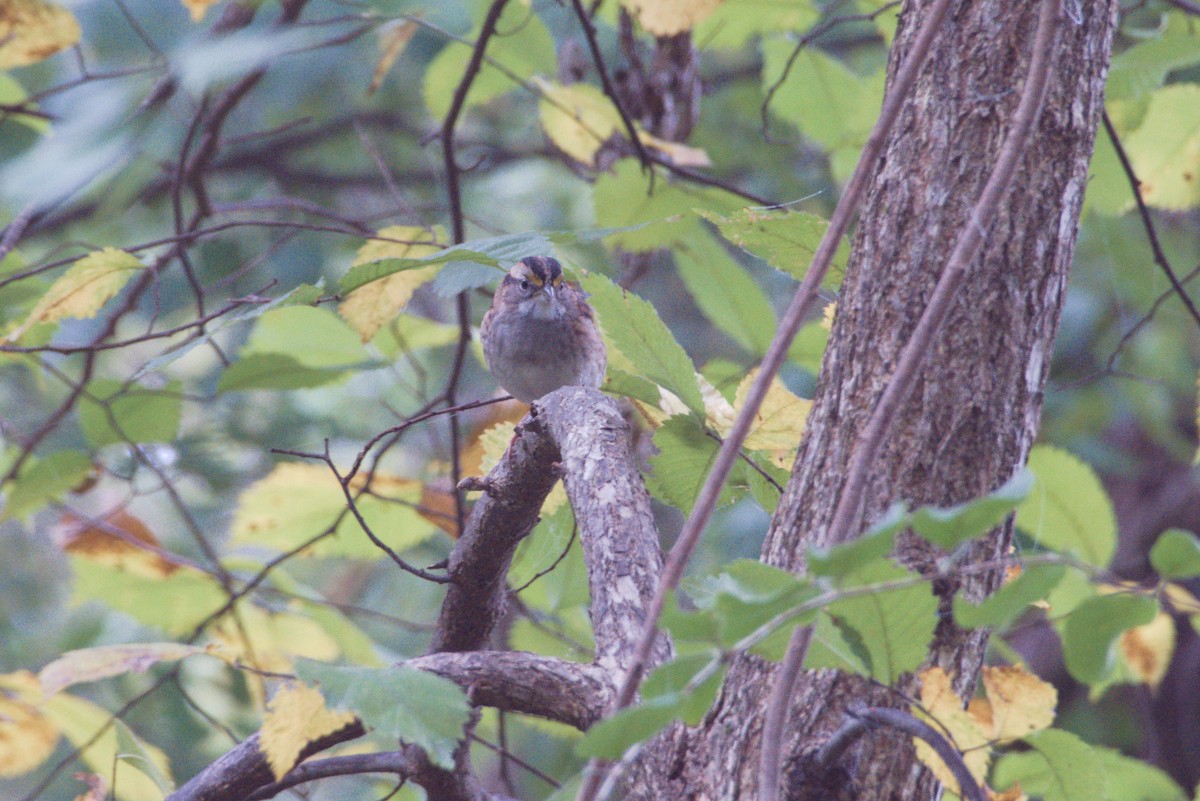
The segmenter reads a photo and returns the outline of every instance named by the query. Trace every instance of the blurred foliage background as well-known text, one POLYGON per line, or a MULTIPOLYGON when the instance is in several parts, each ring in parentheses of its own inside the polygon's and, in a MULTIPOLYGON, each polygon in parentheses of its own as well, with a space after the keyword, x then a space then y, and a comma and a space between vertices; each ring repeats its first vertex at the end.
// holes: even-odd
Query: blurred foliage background
MULTIPOLYGON (((319 0, 283 9, 277 4, 94 0, 69 6, 82 32, 77 44, 29 64, 0 48, 0 218, 8 223, 0 271, 0 467, 8 477, 0 536, 0 674, 38 668, 69 649, 185 636, 225 599, 216 583, 147 588, 78 545, 90 533, 152 538, 181 565, 211 566, 217 553, 230 580, 242 582, 325 526, 342 501, 319 482, 320 463, 281 476, 278 449, 322 453, 347 465, 374 434, 445 401, 460 340, 457 291, 466 287, 467 325, 477 326, 499 271, 417 286, 405 310, 364 343, 332 313, 337 285, 375 232, 397 225, 405 238, 446 246, 451 223, 439 131, 489 4, 481 1, 319 0), (102 313, 30 324, 30 312, 72 260, 110 246, 136 255, 153 276, 138 294, 121 285, 102 313), (230 87, 262 71, 214 125, 230 87), (281 360, 227 377, 252 354, 281 360), (144 436, 114 435, 110 411, 144 436), (179 326, 178 335, 130 340, 179 326), (130 304, 110 331, 111 310, 130 304)), ((726 244, 693 208, 721 214, 774 203, 827 218, 877 112, 898 4, 872 0, 780 3, 728 0, 690 32, 703 96, 685 153, 664 141, 656 152, 739 192, 656 169, 654 196, 618 125, 609 144, 570 152, 543 96, 599 81, 570 3, 513 0, 505 12, 456 134, 467 240, 543 231, 554 249, 573 272, 601 274, 650 301, 698 370, 732 403, 738 383, 759 360, 798 275, 726 244), (745 284, 718 281, 733 271, 745 284)), ((1200 489, 1194 472, 1199 327, 1156 265, 1128 185, 1102 132, 1046 399, 1042 440, 1067 448, 1098 469, 1114 502, 1121 537, 1112 570, 1131 581, 1148 577, 1147 548, 1166 526, 1200 530, 1200 489)), ((294 655, 386 663, 424 651, 440 597, 438 588, 402 572, 349 530, 322 556, 291 559, 272 570, 238 622, 211 626, 206 636, 285 666, 294 655)), ((1140 174, 1164 175, 1150 213, 1164 254, 1185 283, 1200 271, 1200 198, 1170 184, 1173 174, 1200 168, 1200 19, 1166 2, 1137 2, 1122 15, 1108 108, 1140 174)), ((1031 624, 1009 638, 1040 674, 1061 686, 1060 720, 1084 738, 1151 759, 1189 789, 1200 779, 1200 700, 1193 691, 1200 647, 1190 626, 1179 625, 1172 666, 1161 687, 1115 686, 1092 704, 1062 669, 1052 630, 1031 624)), ((258 726, 261 686, 211 660, 189 660, 121 718, 144 741, 164 750, 176 779, 190 776, 258 726)), ((372 513, 413 565, 433 565, 450 552, 452 432, 441 416, 409 428, 378 465, 396 483, 394 499, 372 513)), ((576 551, 522 594, 508 634, 510 646, 587 659, 586 580, 576 551)), ((555 777, 578 770, 570 730, 540 721, 487 715, 480 731, 555 777)), ((770 516, 749 493, 720 510, 691 569, 701 575, 738 556, 756 557, 770 516)), ((482 432, 521 411, 491 406, 462 414, 460 466, 467 475, 505 447, 507 435, 482 432)), ((569 515, 549 514, 515 566, 514 587, 547 568, 570 537, 569 515)), ((167 674, 162 668, 77 688, 80 696, 114 712, 167 674)), ((71 751, 68 738, 39 771, 0 780, 0 795, 62 797, 79 790, 68 771, 40 789, 48 768, 71 751)), ((600 47, 618 83, 631 69, 615 0, 594 3, 600 47)), ((823 337, 815 320, 781 377, 790 391, 811 398, 823 337)), ((450 396, 459 403, 489 398, 497 391, 472 343, 450 396)), ((342 779, 311 797, 370 798, 383 794, 371 780, 342 779)), ((545 797, 551 786, 527 771, 507 768, 523 797, 545 797)), ((678 508, 657 504, 666 544, 683 520, 678 508)), ((502 770, 491 751, 476 749, 484 773, 502 770)), ((654 38, 636 30, 637 53, 651 59, 654 38)), ((14 0, 1 24, 37 4, 14 0)))

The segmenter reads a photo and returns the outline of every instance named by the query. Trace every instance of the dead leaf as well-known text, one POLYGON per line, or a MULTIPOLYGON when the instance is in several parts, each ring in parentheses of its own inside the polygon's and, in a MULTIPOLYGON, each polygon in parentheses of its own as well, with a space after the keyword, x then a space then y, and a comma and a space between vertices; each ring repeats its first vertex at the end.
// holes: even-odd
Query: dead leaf
POLYGON ((1004 742, 1014 740, 1048 727, 1053 723, 1057 699, 1057 691, 1053 686, 1019 666, 983 667, 983 682, 990 710, 988 720, 991 724, 990 735, 995 741, 1004 742))
POLYGON ((79 42, 81 35, 79 24, 72 13, 59 5, 41 0, 4 0, 0 5, 0 70, 29 65, 47 58, 79 42))
POLYGON ((418 24, 412 20, 404 20, 391 23, 382 27, 379 32, 379 48, 381 54, 367 91, 368 96, 374 94, 381 85, 386 75, 399 57, 404 51, 418 28, 418 24))
POLYGON ((1120 637, 1118 643, 1120 656, 1137 680, 1148 685, 1152 690, 1156 690, 1165 676, 1169 663, 1174 651, 1176 634, 1174 620, 1167 613, 1160 611, 1150 623, 1127 630, 1120 637))
POLYGON ((66 552, 81 556, 96 562, 148 578, 165 578, 179 569, 180 565, 149 548, 139 547, 138 543, 143 543, 155 549, 159 549, 159 541, 142 521, 121 508, 99 517, 85 519, 69 513, 63 515, 55 534, 57 541, 66 552))

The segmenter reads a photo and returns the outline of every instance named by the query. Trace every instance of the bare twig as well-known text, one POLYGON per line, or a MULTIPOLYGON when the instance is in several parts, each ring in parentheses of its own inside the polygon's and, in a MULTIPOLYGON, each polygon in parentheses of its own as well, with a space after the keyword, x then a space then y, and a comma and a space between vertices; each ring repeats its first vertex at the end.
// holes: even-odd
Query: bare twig
POLYGON ((635 152, 641 163, 643 171, 652 170, 650 155, 643 144, 633 121, 629 116, 611 82, 607 67, 596 39, 594 23, 583 7, 581 0, 570 0, 586 39, 604 91, 618 112, 635 152))
POLYGON ((1124 172, 1130 184, 1143 226, 1146 232, 1155 262, 1165 274, 1173 289, 1185 306, 1194 321, 1200 326, 1200 312, 1186 291, 1162 249, 1153 221, 1141 193, 1139 181, 1106 109, 1101 118, 1108 137, 1115 150, 1124 172))
POLYGON ((827 770, 833 766, 848 747, 863 734, 884 727, 891 728, 921 739, 929 744, 955 776, 963 795, 970 801, 986 801, 986 795, 967 767, 960 752, 937 730, 905 711, 883 707, 852 707, 846 710, 847 720, 822 748, 816 758, 817 765, 827 770))
MULTIPOLYGON (((474 45, 471 57, 457 86, 441 130, 442 149, 445 168, 453 244, 460 244, 465 241, 465 229, 459 178, 460 170, 455 154, 454 132, 470 89, 481 67, 489 41, 495 33, 497 24, 508 0, 493 0, 482 25, 480 34, 474 45)), ((456 309, 460 333, 454 361, 445 393, 446 404, 451 407, 455 405, 457 389, 471 337, 469 297, 465 291, 457 296, 456 309)), ((450 415, 450 427, 453 495, 455 503, 455 513, 458 530, 462 531, 465 516, 462 493, 457 487, 461 478, 460 445, 460 430, 457 415, 450 415)))

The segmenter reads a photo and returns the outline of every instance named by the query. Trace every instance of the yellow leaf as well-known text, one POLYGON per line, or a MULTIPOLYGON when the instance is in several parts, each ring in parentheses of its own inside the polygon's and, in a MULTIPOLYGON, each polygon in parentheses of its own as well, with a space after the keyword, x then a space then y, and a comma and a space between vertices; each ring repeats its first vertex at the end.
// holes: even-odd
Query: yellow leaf
MULTIPOLYGON (((6 710, 3 705, 6 698, 37 709, 39 715, 55 732, 52 748, 60 732, 74 747, 82 749, 82 759, 96 774, 111 776, 118 756, 123 755, 119 748, 119 736, 109 711, 89 701, 62 692, 43 702, 41 687, 37 679, 26 670, 14 674, 0 675, 0 765, 4 760, 7 741, 5 734, 6 710)), ((115 797, 121 801, 161 801, 164 794, 155 780, 133 763, 126 761, 120 768, 120 783, 109 782, 114 788, 115 797)), ((159 775, 170 782, 170 761, 162 751, 139 740, 138 744, 159 775)), ((40 731, 45 735, 51 730, 42 727, 40 731)), ((24 756, 32 754, 21 748, 24 756)), ((23 744, 32 746, 32 741, 23 744)))
POLYGON ((202 21, 208 9, 221 1, 219 0, 181 0, 182 4, 186 7, 193 23, 198 23, 202 21))
POLYGON ((1053 686, 1018 666, 983 667, 983 682, 989 705, 992 739, 1003 742, 1017 739, 1049 726, 1054 722, 1057 692, 1053 686))
POLYGON ((1121 636, 1118 643, 1120 657, 1137 680, 1148 685, 1152 690, 1156 690, 1163 680, 1175 646, 1175 625, 1171 616, 1161 610, 1150 623, 1127 630, 1121 636))
POLYGON ((308 743, 339 730, 355 720, 354 715, 344 712, 335 712, 327 709, 320 691, 301 683, 291 682, 283 686, 270 701, 260 733, 260 748, 267 759, 276 779, 280 779, 295 766, 302 750, 308 743))
POLYGON ((1180 211, 1196 208, 1200 203, 1200 84, 1182 82, 1162 87, 1151 95, 1148 108, 1140 126, 1125 139, 1125 146, 1139 181, 1140 194, 1148 205, 1163 209, 1180 211))
POLYGON ((204 648, 169 642, 105 646, 70 651, 46 665, 38 674, 43 693, 48 697, 71 685, 95 681, 130 672, 144 672, 154 664, 164 661, 176 661, 197 653, 204 653, 204 648))
POLYGON ((677 142, 661 139, 647 132, 639 130, 639 139, 648 147, 661 153, 669 158, 673 164, 683 167, 712 167, 712 161, 704 149, 686 145, 677 142))
POLYGON ((54 751, 59 738, 59 731, 34 704, 19 697, 34 698, 39 694, 37 680, 27 670, 0 676, 0 777, 18 776, 33 770, 43 763, 54 751))
POLYGON ((42 0, 4 0, 0 5, 0 70, 28 65, 44 59, 80 41, 81 32, 78 22, 70 11, 58 5, 42 0))
POLYGON ((822 316, 821 327, 828 331, 832 331, 833 323, 838 303, 834 301, 829 303, 824 307, 822 316))
POLYGON ((723 0, 623 0, 623 5, 637 18, 643 29, 657 37, 671 36, 690 30, 697 24, 705 19, 720 5, 723 0))
POLYGON ((594 164, 594 158, 601 145, 619 130, 622 122, 618 111, 600 89, 590 85, 578 83, 566 86, 534 76, 532 80, 542 93, 539 110, 542 127, 555 146, 577 161, 590 166, 594 164))
POLYGON ((66 318, 93 318, 106 303, 120 291, 136 272, 145 268, 136 257, 119 249, 106 248, 91 253, 81 259, 56 281, 34 307, 25 321, 5 338, 15 342, 31 325, 56 322, 66 318))
MULTIPOLYGON (((416 289, 429 281, 437 274, 439 266, 431 266, 398 272, 355 289, 338 307, 339 313, 359 335, 363 342, 367 342, 408 303, 416 289)), ((406 226, 390 226, 378 232, 379 239, 370 240, 359 249, 352 266, 387 258, 419 258, 437 253, 441 248, 437 243, 437 232, 429 229, 406 226)))
MULTIPOLYGON (((972 776, 982 785, 990 762, 990 752, 987 747, 989 739, 978 713, 974 714, 963 708, 963 702, 951 687, 950 678, 940 666, 921 671, 921 707, 913 707, 913 713, 919 718, 931 722, 934 727, 948 736, 955 748, 962 752, 964 761, 972 776)), ((923 740, 913 737, 917 756, 949 790, 961 795, 958 782, 943 761, 923 740)))
MULTIPOLYGON (((778 378, 773 378, 764 400, 757 413, 745 443, 746 449, 766 451, 777 465, 790 470, 812 403, 791 393, 778 378)), ((739 413, 744 406, 751 386, 757 374, 755 369, 743 379, 735 394, 734 407, 739 413)))
POLYGON ((379 32, 379 48, 381 54, 367 91, 368 96, 372 94, 379 88, 388 72, 404 50, 418 28, 418 24, 412 20, 404 20, 391 23, 382 27, 379 32))
POLYGON ((1164 587, 1164 594, 1170 602, 1173 609, 1178 612, 1190 615, 1200 613, 1200 600, 1180 584, 1169 582, 1164 587))

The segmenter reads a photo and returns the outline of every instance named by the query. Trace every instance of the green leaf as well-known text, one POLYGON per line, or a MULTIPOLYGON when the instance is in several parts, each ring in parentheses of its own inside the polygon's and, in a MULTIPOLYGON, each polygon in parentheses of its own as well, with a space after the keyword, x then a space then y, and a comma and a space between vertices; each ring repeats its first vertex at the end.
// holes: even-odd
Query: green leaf
POLYGON ((739 201, 730 194, 682 182, 672 182, 660 175, 655 176, 652 189, 649 176, 642 173, 639 163, 632 158, 617 162, 612 171, 598 175, 593 193, 596 222, 602 226, 624 228, 628 226, 638 226, 608 237, 608 243, 613 247, 640 252, 673 245, 701 235, 702 225, 694 210, 705 210, 727 212, 739 206, 739 201))
POLYGON ((705 413, 703 400, 692 362, 649 302, 630 292, 624 291, 607 278, 597 273, 590 273, 581 277, 581 284, 588 293, 604 334, 647 378, 673 393, 702 420, 705 413))
POLYGON ((771 0, 724 0, 697 27, 693 35, 694 41, 703 42, 705 49, 741 49, 751 39, 781 31, 805 31, 820 18, 820 13, 811 1, 778 3, 771 0))
POLYGON ((678 647, 680 643, 694 642, 708 644, 717 644, 719 636, 715 614, 711 608, 692 610, 681 610, 676 592, 668 594, 661 620, 663 628, 668 631, 678 647))
POLYGON ((49 503, 61 499, 69 490, 79 485, 92 469, 91 459, 81 451, 65 450, 53 453, 39 459, 27 461, 20 473, 9 487, 6 500, 0 512, 0 521, 13 518, 26 519, 49 503))
MULTIPOLYGON (((498 20, 495 37, 466 98, 463 112, 520 87, 518 80, 526 80, 538 73, 553 76, 556 71, 554 39, 535 13, 523 4, 510 4, 498 20), (505 72, 516 75, 516 81, 505 72)), ((451 40, 430 63, 426 71, 423 87, 423 95, 430 114, 440 122, 448 112, 453 96, 474 49, 467 44, 451 40)), ((480 30, 477 26, 467 38, 472 43, 478 38, 480 30)))
POLYGON ((632 375, 610 365, 606 373, 605 381, 602 388, 606 392, 642 401, 653 407, 657 407, 662 398, 658 385, 651 381, 640 376, 632 375))
POLYGON ((1180 12, 1171 12, 1163 15, 1164 24, 1158 36, 1139 42, 1112 58, 1105 89, 1106 100, 1136 100, 1144 97, 1162 85, 1168 74, 1176 70, 1200 64, 1200 31, 1180 12))
MULTIPOLYGON (((715 225, 725 239, 745 251, 761 258, 775 269, 799 280, 803 279, 829 224, 827 220, 816 215, 800 212, 746 208, 726 216, 710 213, 701 213, 703 217, 715 225)), ((835 290, 843 280, 850 250, 848 241, 843 236, 821 286, 835 290)))
MULTIPOLYGON (((27 93, 16 79, 6 72, 0 72, 0 104, 13 109, 26 108, 37 110, 39 104, 26 104, 27 93)), ((50 120, 29 114, 22 114, 14 111, 5 113, 11 113, 14 120, 28 127, 38 134, 44 134, 51 130, 50 120)))
POLYGON ((894 545, 895 536, 910 523, 905 505, 899 503, 894 505, 866 532, 855 540, 829 548, 821 547, 811 547, 807 557, 808 569, 813 575, 841 578, 890 553, 894 545))
POLYGON ((1095 801, 1106 798, 1106 774, 1103 763, 1093 748, 1073 734, 1057 729, 1047 729, 1022 739, 1035 750, 1029 752, 1005 754, 994 766, 991 782, 1000 790, 1005 790, 1019 782, 1023 792, 1033 796, 1040 796, 1046 801, 1095 801))
POLYGON ((33 308, 24 323, 8 336, 16 340, 24 330, 39 323, 49 323, 68 318, 86 319, 94 317, 106 303, 123 289, 130 279, 146 268, 141 261, 127 252, 110 247, 90 253, 80 259, 55 282, 33 308))
POLYGON ((336 314, 326 309, 303 306, 294 306, 276 309, 263 315, 257 322, 241 354, 242 358, 253 355, 274 354, 289 356, 302 367, 319 369, 330 368, 344 368, 367 362, 369 358, 357 334, 336 314))
POLYGON ((176 438, 180 422, 182 407, 179 382, 172 382, 162 390, 151 390, 136 384, 127 385, 116 380, 98 379, 88 384, 88 396, 81 397, 78 407, 80 425, 90 443, 97 448, 116 443, 129 442, 133 443, 170 442, 176 438))
POLYGON ((683 655, 654 669, 642 686, 642 694, 648 701, 663 697, 672 698, 677 704, 677 716, 690 726, 697 725, 711 707, 727 669, 722 665, 716 668, 711 675, 701 681, 692 689, 688 688, 701 671, 712 667, 714 662, 721 662, 720 652, 711 649, 706 652, 683 655))
POLYGON ((756 356, 764 354, 774 335, 777 321, 773 308, 754 279, 709 236, 701 235, 680 243, 673 250, 676 266, 687 290, 707 317, 741 346, 756 356))
POLYGON ((1070 674, 1081 683, 1094 684, 1101 682, 1116 666, 1116 647, 1119 636, 1126 630, 1152 622, 1158 610, 1158 605, 1154 599, 1135 595, 1112 594, 1097 597, 1084 602, 1073 610, 1067 620, 1062 632, 1064 661, 1070 674))
MULTIPOLYGON (((918 581, 911 586, 871 591, 867 594, 836 601, 827 607, 827 614, 839 624, 854 632, 855 638, 841 637, 845 641, 859 640, 868 657, 865 666, 869 677, 890 685, 904 673, 914 671, 924 661, 937 621, 937 602, 927 581, 918 581)), ((907 579, 919 579, 916 574, 885 559, 866 564, 848 577, 858 587, 907 579)), ((806 661, 806 666, 819 666, 806 661)))
POLYGON ((345 368, 311 368, 303 366, 292 357, 279 354, 251 354, 242 356, 223 371, 217 385, 217 390, 222 393, 255 389, 270 389, 285 390, 311 388, 339 381, 349 376, 345 368))
POLYGON ((1106 801, 1186 801, 1188 794, 1165 772, 1141 760, 1128 757, 1113 749, 1092 745, 1093 750, 1101 763, 1106 777, 1105 795, 1106 801))
POLYGON ((668 694, 622 710, 612 716, 593 725, 576 745, 575 752, 579 757, 612 760, 620 759, 627 749, 633 745, 649 739, 676 719, 679 705, 679 697, 668 694))
POLYGON ((950 551, 963 542, 988 533, 1005 519, 1021 501, 1027 497, 1034 482, 1033 473, 1023 469, 1000 487, 983 497, 950 508, 922 507, 913 512, 911 522, 912 529, 933 544, 950 551))
POLYGON ((813 669, 829 668, 864 676, 870 676, 871 655, 859 632, 849 625, 839 616, 829 614, 828 610, 823 610, 818 616, 814 626, 808 652, 805 657, 804 669, 813 669))
POLYGON ((384 668, 338 667, 304 660, 297 663, 296 671, 301 680, 318 685, 330 708, 354 712, 366 726, 387 737, 401 739, 424 749, 433 763, 448 770, 454 768, 454 753, 469 717, 469 704, 465 694, 456 684, 431 673, 401 666, 384 668))
POLYGON ((1200 207, 1200 83, 1169 84, 1151 94, 1147 112, 1140 126, 1123 142, 1138 179, 1141 195, 1148 205, 1162 209, 1179 211, 1200 207))
POLYGON ((150 778, 165 795, 171 793, 175 788, 174 782, 159 763, 164 761, 160 754, 157 759, 147 748, 122 719, 114 718, 113 723, 116 732, 117 744, 117 758, 130 765, 150 778))
MULTIPOLYGON (((712 609, 716 624, 719 643, 723 648, 730 648, 778 616, 817 596, 820 592, 812 583, 791 573, 754 560, 742 559, 732 563, 718 576, 703 583, 704 605, 712 609)), ((785 640, 795 626, 813 620, 815 611, 793 618, 780 628, 781 635, 775 638, 785 640)))
MULTIPOLYGON (((797 126, 804 135, 830 151, 836 179, 845 180, 869 134, 882 105, 884 78, 882 70, 868 77, 857 75, 836 59, 813 47, 806 47, 798 54, 786 79, 776 92, 769 107, 772 113, 797 126)), ((773 38, 763 42, 762 82, 764 95, 779 79, 795 48, 794 42, 784 38, 773 38)))
POLYGON ((1086 464, 1068 452, 1051 446, 1040 445, 1033 448, 1027 465, 1036 477, 1034 488, 1017 510, 1016 525, 1046 548, 1075 554, 1097 567, 1107 566, 1116 548, 1116 521, 1111 502, 1095 472, 1086 464))
MULTIPOLYGON (((1119 215, 1134 205, 1134 200, 1130 184, 1118 157, 1117 153, 1105 131, 1099 130, 1095 138, 1094 148, 1089 167, 1088 183, 1085 192, 1085 209, 1107 216, 1119 215)), ((1117 128, 1119 135, 1124 136, 1127 132, 1117 128)))
MULTIPOLYGON (((654 435, 654 443, 658 453, 650 457, 651 472, 646 477, 648 487, 656 497, 686 514, 690 514, 695 501, 717 455, 719 444, 705 434, 703 428, 691 417, 677 415, 664 421, 654 435)), ((718 499, 718 507, 734 501, 734 488, 727 483, 718 499)))
POLYGON ((1003 630, 1027 610, 1031 603, 1045 599, 1049 593, 1063 578, 1067 568, 1061 565, 1046 564, 1032 566, 1024 570, 1020 575, 978 604, 967 601, 959 595, 953 600, 953 612, 956 623, 963 628, 991 627, 1003 630))
MULTIPOLYGON (((277 465, 271 473, 246 489, 239 498, 230 529, 232 544, 257 546, 280 552, 288 551, 326 530, 340 519, 334 534, 319 541, 305 552, 311 556, 377 559, 382 554, 362 529, 356 518, 346 510, 346 498, 331 471, 323 464, 286 462, 277 465)), ((401 551, 419 544, 435 534, 438 528, 418 513, 422 490, 420 482, 376 472, 372 482, 372 493, 357 496, 356 507, 373 533, 394 550, 401 551)))
POLYGON ((177 635, 186 633, 207 616, 224 605, 227 598, 222 588, 213 578, 189 569, 180 569, 164 577, 151 577, 105 565, 80 557, 71 557, 73 577, 72 606, 99 601, 109 608, 127 614, 140 623, 160 629, 168 634, 177 635))
POLYGON ((285 306, 296 305, 308 305, 322 295, 322 288, 303 284, 271 302, 247 305, 213 322, 206 326, 203 335, 193 339, 190 338, 180 345, 166 351, 145 363, 133 376, 133 380, 139 380, 145 376, 160 371, 197 348, 211 343, 216 335, 239 323, 256 319, 266 313, 285 306))
POLYGON ((551 241, 554 235, 548 235, 537 232, 525 232, 473 240, 446 249, 432 255, 418 258, 384 258, 360 263, 350 269, 339 283, 339 292, 345 294, 366 284, 401 271, 446 264, 442 272, 451 274, 444 278, 440 275, 434 280, 435 286, 440 286, 443 294, 453 294, 455 283, 463 284, 463 276, 453 275, 457 271, 462 271, 470 284, 488 276, 491 281, 498 281, 510 266, 523 258, 534 255, 546 255, 555 251, 551 241))
POLYGON ((1200 575, 1200 539, 1196 534, 1179 529, 1169 529, 1160 536, 1150 551, 1150 564, 1163 579, 1173 579, 1190 578, 1200 575))

